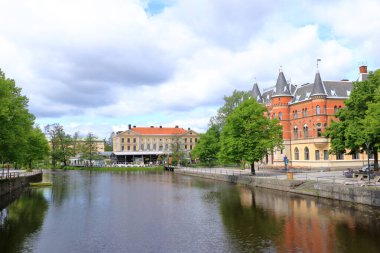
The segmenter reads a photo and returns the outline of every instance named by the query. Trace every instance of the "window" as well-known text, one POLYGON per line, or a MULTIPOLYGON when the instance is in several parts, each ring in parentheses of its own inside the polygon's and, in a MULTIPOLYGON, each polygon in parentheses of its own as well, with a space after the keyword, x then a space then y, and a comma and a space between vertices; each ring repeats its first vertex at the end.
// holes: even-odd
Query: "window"
POLYGON ((150 144, 147 144, 147 150, 150 150, 150 144))
POLYGON ((156 150, 156 144, 153 144, 153 150, 156 150))
POLYGON ((336 106, 334 106, 334 113, 335 115, 338 111, 338 107, 336 106))
POLYGON ((279 112, 279 120, 282 120, 282 112, 279 112))
POLYGON ((297 119, 297 113, 298 113, 296 109, 294 112, 293 110, 293 118, 296 119, 297 119))
POLYGON ((317 115, 321 114, 320 107, 318 104, 316 107, 316 113, 317 115))
POLYGON ((294 149, 294 154, 295 160, 299 160, 299 151, 297 147, 294 149))
POLYGON ((136 146, 133 146, 133 150, 136 151, 136 146))
POLYGON ((133 143, 136 143, 136 138, 133 138, 133 143))
POLYGON ((187 150, 187 145, 185 145, 185 150, 187 150))
POLYGON ((159 147, 159 151, 162 151, 163 150, 163 146, 161 144, 159 147))
POLYGON ((190 143, 192 143, 192 138, 190 138, 190 143))
POLYGON ((336 160, 344 160, 344 154, 342 152, 338 152, 336 155, 336 160))
POLYGON ((165 144, 165 150, 168 150, 168 144, 165 144))
POLYGON ((122 151, 124 151, 124 145, 122 145, 121 148, 122 151))
POLYGON ((184 140, 185 144, 187 142, 187 138, 185 138, 184 140))
POLYGON ((328 150, 324 150, 324 160, 329 160, 329 155, 328 150))
POLYGON ((197 143, 197 138, 195 138, 195 143, 197 143))
POLYGON ((192 145, 190 145, 190 150, 192 150, 192 145))
POLYGON ((127 146, 127 150, 130 151, 130 146, 127 146))
POLYGON ((321 137, 322 135, 322 129, 321 128, 317 128, 317 137, 321 137))
POLYGON ((306 107, 303 111, 303 117, 307 117, 307 109, 306 107))
POLYGON ((352 159, 354 160, 355 159, 359 159, 359 152, 356 152, 352 154, 352 159))
POLYGON ((309 151, 308 147, 305 147, 304 152, 304 157, 305 159, 303 160, 309 160, 309 151))
POLYGON ((327 114, 327 108, 325 104, 324 109, 324 113, 327 114))
POLYGON ((293 132, 294 130, 294 139, 298 139, 298 128, 299 127, 295 126, 293 132))
POLYGON ((144 150, 144 146, 145 145, 141 144, 140 150, 144 150))
POLYGON ((315 160, 320 160, 320 154, 319 150, 315 150, 315 160))
POLYGON ((304 134, 304 138, 308 138, 308 127, 305 123, 303 130, 304 134))
POLYGON ((127 138, 127 143, 130 143, 130 138, 127 138))
POLYGON ((124 143, 124 138, 121 138, 121 143, 124 143))

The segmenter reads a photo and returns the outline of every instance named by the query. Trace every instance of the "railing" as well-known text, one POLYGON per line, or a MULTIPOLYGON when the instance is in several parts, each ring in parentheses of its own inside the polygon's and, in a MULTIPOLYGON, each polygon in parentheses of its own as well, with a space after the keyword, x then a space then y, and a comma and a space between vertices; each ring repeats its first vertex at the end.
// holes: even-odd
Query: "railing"
POLYGON ((38 174, 42 172, 42 170, 35 170, 28 172, 21 171, 19 172, 11 171, 13 172, 7 172, 5 169, 4 171, 0 171, 0 180, 5 179, 10 179, 14 178, 25 177, 34 175, 38 174))
MULTIPOLYGON (((315 175, 315 172, 299 172, 287 171, 293 173, 292 180, 315 181, 318 183, 330 183, 338 185, 343 185, 357 187, 364 187, 372 189, 380 190, 380 182, 375 182, 372 178, 369 184, 368 179, 360 180, 352 178, 345 178, 344 176, 332 175, 315 175)), ((216 177, 216 175, 221 175, 246 176, 252 176, 249 170, 228 169, 222 168, 197 168, 179 167, 175 167, 176 170, 180 170, 185 174, 203 174, 216 177)), ((283 172, 269 171, 262 170, 260 171, 256 170, 255 177, 266 178, 270 178, 274 179, 283 180, 288 179, 288 174, 283 172)))

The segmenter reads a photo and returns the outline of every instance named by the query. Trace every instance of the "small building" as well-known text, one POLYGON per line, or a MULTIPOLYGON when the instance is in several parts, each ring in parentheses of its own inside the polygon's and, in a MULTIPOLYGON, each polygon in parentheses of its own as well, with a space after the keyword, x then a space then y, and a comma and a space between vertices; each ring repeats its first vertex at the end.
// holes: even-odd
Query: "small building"
POLYGON ((166 157, 171 154, 173 147, 177 147, 188 156, 190 151, 193 149, 198 141, 199 134, 189 128, 186 130, 177 126, 173 127, 161 127, 163 126, 156 127, 152 126, 148 127, 138 127, 129 125, 127 130, 117 132, 113 138, 113 153, 111 156, 111 163, 121 163, 126 164, 130 163, 147 164, 153 164, 161 162, 166 157))

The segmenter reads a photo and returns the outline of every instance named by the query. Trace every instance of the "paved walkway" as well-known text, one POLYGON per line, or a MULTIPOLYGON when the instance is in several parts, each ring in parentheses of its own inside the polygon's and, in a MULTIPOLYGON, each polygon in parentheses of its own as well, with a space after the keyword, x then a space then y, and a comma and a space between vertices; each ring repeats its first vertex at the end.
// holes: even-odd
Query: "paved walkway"
MULTIPOLYGON (((339 183, 339 184, 352 185, 362 186, 368 183, 368 179, 362 180, 351 178, 347 178, 343 175, 343 171, 305 171, 289 170, 293 175, 293 180, 310 180, 322 182, 339 183)), ((252 176, 250 169, 241 170, 241 169, 210 168, 189 168, 179 167, 175 169, 187 172, 197 173, 218 174, 233 175, 252 176)), ((256 171, 256 177, 261 177, 274 178, 282 180, 288 179, 288 176, 285 170, 279 170, 261 169, 256 171)), ((380 188, 380 181, 374 185, 380 188)), ((371 180, 372 185, 374 180, 371 180)))

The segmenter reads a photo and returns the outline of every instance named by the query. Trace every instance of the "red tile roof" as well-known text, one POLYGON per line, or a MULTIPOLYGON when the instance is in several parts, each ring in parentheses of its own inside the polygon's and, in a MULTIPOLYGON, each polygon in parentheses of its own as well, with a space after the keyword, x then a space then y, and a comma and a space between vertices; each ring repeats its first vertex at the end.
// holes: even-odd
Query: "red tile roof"
POLYGON ((157 127, 151 128, 153 127, 132 127, 134 128, 130 129, 140 134, 149 135, 168 135, 183 134, 187 132, 187 131, 182 128, 169 128, 163 127, 161 128, 157 127))

